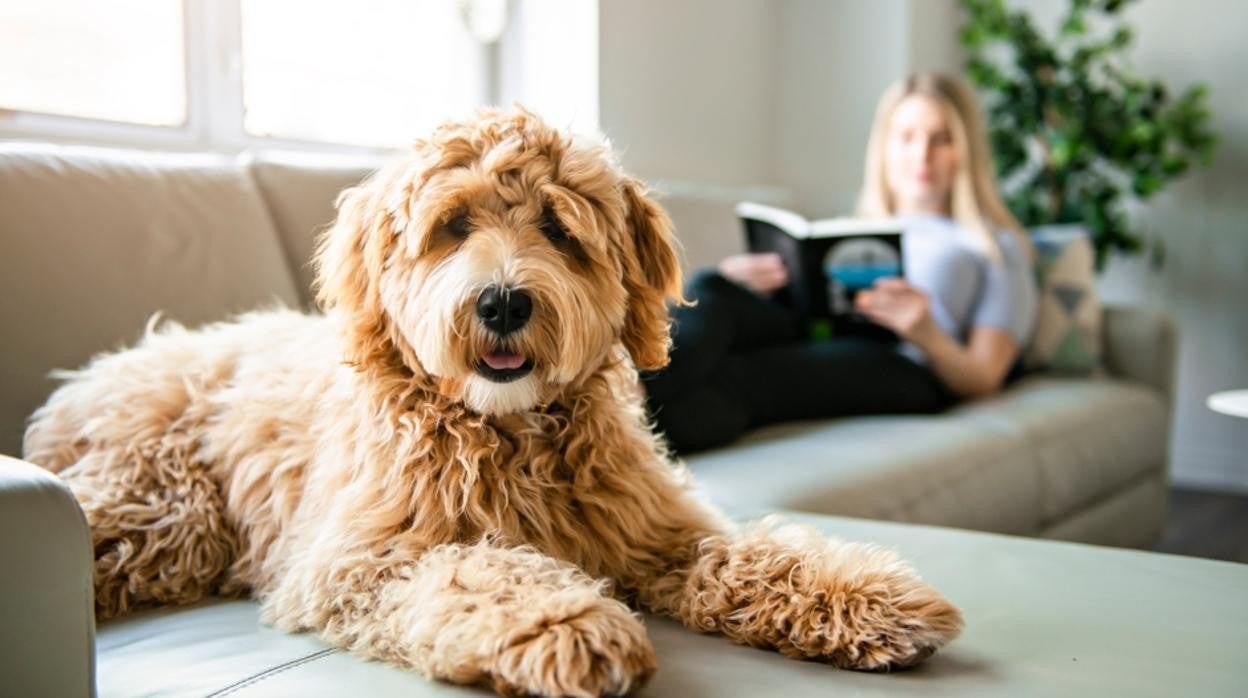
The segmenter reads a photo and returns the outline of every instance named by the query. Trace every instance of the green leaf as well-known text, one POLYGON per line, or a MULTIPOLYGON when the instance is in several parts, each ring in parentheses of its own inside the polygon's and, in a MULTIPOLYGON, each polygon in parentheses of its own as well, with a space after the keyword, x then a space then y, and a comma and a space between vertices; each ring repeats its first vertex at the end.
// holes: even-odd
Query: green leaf
POLYGON ((1132 188, 1135 194, 1143 198, 1148 198, 1161 189, 1163 182, 1161 178, 1151 173, 1139 173, 1132 179, 1132 188))
POLYGON ((1109 45, 1115 49, 1123 49, 1129 46, 1133 39, 1133 33, 1129 27, 1122 26, 1116 29, 1110 40, 1109 45))
POLYGON ((973 83, 982 88, 1001 88, 1007 81, 1006 77, 993 65, 987 61, 977 57, 973 57, 968 61, 967 68, 968 74, 973 83))
POLYGON ((1131 124, 1129 131, 1130 136, 1136 144, 1144 145, 1153 141, 1157 134, 1157 127, 1154 123, 1144 120, 1138 120, 1131 124))
POLYGON ((971 48, 977 48, 981 46, 985 43, 986 36, 981 27, 974 25, 967 25, 960 30, 959 37, 960 42, 964 47, 971 48))
POLYGON ((1071 37, 1082 36, 1086 31, 1086 25, 1081 16, 1072 13, 1063 23, 1060 31, 1062 36, 1067 37, 1071 37))
POLYGON ((1187 171, 1189 165, 1187 159, 1179 156, 1170 155, 1162 160, 1162 169, 1166 176, 1172 178, 1176 177, 1187 171))
POLYGON ((1059 133, 1054 136, 1050 143, 1050 161, 1053 166, 1059 168, 1065 168, 1073 158, 1077 146, 1071 139, 1064 134, 1059 133))

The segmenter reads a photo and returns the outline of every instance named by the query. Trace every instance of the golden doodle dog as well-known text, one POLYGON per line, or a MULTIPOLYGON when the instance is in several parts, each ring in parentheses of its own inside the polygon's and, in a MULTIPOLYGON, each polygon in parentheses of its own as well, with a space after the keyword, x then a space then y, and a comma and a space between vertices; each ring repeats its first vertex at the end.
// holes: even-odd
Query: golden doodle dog
POLYGON ((671 616, 694 630, 846 668, 872 670, 913 665, 958 635, 961 613, 892 553, 869 545, 839 542, 802 527, 765 524, 739 531, 691 494, 687 479, 648 427, 636 385, 637 370, 663 367, 669 346, 668 302, 680 302, 681 281, 671 222, 638 181, 623 174, 605 145, 556 131, 530 112, 483 111, 471 120, 443 125, 407 155, 340 196, 338 220, 320 241, 315 259, 322 316, 285 311, 258 312, 192 332, 172 324, 150 328, 137 347, 98 357, 70 377, 32 418, 25 439, 26 458, 62 475, 82 504, 94 534, 96 609, 102 619, 145 605, 189 603, 212 593, 255 595, 266 620, 287 631, 313 631, 333 645, 451 682, 487 685, 504 694, 592 696, 633 691, 653 673, 657 662, 636 609, 671 616))

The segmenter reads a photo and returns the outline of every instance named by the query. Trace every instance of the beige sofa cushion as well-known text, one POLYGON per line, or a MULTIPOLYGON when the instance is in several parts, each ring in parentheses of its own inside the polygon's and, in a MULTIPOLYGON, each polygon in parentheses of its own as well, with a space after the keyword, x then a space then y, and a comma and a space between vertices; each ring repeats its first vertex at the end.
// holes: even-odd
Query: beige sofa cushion
POLYGON ((300 300, 259 192, 244 166, 232 158, 211 155, 161 154, 36 144, 0 143, 0 327, 4 327, 4 359, 0 364, 0 452, 18 454, 24 421, 55 386, 47 376, 50 369, 78 367, 97 351, 136 340, 149 317, 157 311, 186 324, 201 324, 265 304, 297 305, 300 300))
POLYGON ((953 416, 888 415, 785 424, 758 430, 729 448, 693 455, 687 460, 702 494, 735 515, 754 515, 781 509, 879 519, 928 523, 1020 534, 1036 532, 1040 524, 1039 482, 1035 459, 1022 444, 1018 428, 953 416))
POLYGON ((310 263, 317 235, 331 224, 336 216, 334 205, 340 191, 363 180, 379 163, 371 160, 358 159, 328 160, 319 154, 315 159, 297 154, 260 153, 251 161, 251 168, 278 232, 285 258, 298 282, 298 291, 306 309, 314 305, 312 292, 313 270, 310 263))
POLYGON ((1104 498, 1145 475, 1164 471, 1168 453, 1169 409, 1158 394, 1139 385, 1111 380, 1061 378, 1049 375, 1032 377, 1004 394, 960 408, 963 413, 1016 426, 1023 431, 1025 448, 1035 459, 1039 479, 1040 513, 1045 524, 1061 519, 1104 498))
POLYGON ((658 183, 656 193, 657 199, 669 215, 675 227, 680 246, 682 266, 687 275, 700 268, 715 265, 725 257, 745 251, 743 226, 735 211, 736 199, 694 196, 687 193, 671 193, 664 191, 662 183, 658 183))
MULTIPOLYGON (((782 509, 944 525, 1011 533, 1035 534, 1145 478, 1165 473, 1168 411, 1160 395, 1142 386, 1111 380, 1073 379, 1038 376, 1019 382, 994 398, 967 403, 935 416, 894 415, 790 424, 759 430, 731 447, 692 456, 687 460, 706 496, 733 513, 746 514, 782 509)), ((1153 511, 1140 511, 1141 523, 1153 531, 1153 511)))

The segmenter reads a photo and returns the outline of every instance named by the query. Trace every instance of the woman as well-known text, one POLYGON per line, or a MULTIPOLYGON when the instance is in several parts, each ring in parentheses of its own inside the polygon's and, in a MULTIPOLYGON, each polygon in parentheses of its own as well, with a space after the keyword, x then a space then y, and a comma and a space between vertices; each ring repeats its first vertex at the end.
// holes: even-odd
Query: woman
POLYGON ((698 303, 675 311, 670 367, 644 378, 651 415, 676 451, 684 453, 728 443, 748 429, 782 421, 854 414, 934 412, 960 399, 990 394, 1001 387, 1029 338, 1036 302, 1029 242, 1020 225, 1003 205, 991 171, 990 154, 981 113, 970 91, 954 78, 933 74, 916 74, 891 87, 880 100, 868 146, 859 216, 896 218, 903 226, 905 278, 884 279, 856 297, 856 309, 903 339, 901 346, 845 336, 815 343, 800 337, 792 311, 768 298, 788 282, 787 271, 777 255, 749 254, 734 256, 695 276, 686 294, 698 303))

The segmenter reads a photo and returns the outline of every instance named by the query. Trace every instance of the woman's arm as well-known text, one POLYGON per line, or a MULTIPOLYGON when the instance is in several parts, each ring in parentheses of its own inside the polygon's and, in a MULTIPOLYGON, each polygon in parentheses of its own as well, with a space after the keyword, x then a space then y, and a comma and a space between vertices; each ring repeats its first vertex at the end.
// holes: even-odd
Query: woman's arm
POLYGON ((976 397, 991 394, 1000 389, 1018 353, 1017 343, 1011 335, 997 328, 979 327, 972 329, 967 343, 963 345, 947 335, 933 323, 930 337, 910 340, 924 351, 933 370, 953 392, 963 397, 976 397))
POLYGON ((967 344, 962 344, 942 331, 932 317, 927 295, 903 279, 882 279, 873 289, 859 293, 856 298, 857 309, 873 321, 894 331, 901 337, 919 347, 926 355, 932 369, 955 394, 964 397, 976 397, 997 392, 1018 355, 1018 342, 1006 331, 984 326, 972 328, 967 344))

